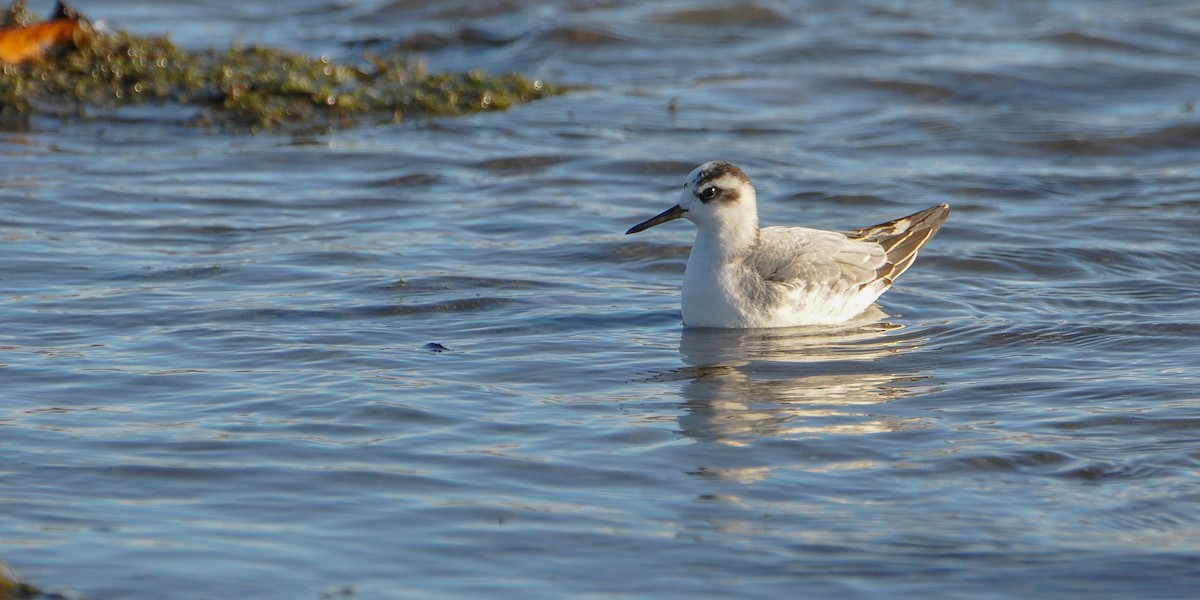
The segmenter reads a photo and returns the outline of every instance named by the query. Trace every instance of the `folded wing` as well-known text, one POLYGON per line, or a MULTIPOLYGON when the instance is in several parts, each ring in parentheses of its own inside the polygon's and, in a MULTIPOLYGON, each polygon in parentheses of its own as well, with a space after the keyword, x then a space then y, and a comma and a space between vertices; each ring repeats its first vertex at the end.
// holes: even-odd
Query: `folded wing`
POLYGON ((881 294, 912 264, 918 252, 940 228, 949 215, 949 206, 943 204, 888 222, 843 233, 795 227, 769 227, 761 230, 763 252, 756 257, 755 268, 766 281, 809 293, 822 293, 834 296, 853 293, 868 287, 876 287, 881 294))

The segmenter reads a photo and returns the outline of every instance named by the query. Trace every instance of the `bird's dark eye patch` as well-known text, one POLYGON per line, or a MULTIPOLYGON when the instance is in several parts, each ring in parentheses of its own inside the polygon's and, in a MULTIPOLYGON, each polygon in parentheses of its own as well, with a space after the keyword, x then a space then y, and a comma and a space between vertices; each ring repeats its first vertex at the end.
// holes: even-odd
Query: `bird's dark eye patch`
POLYGON ((718 188, 714 186, 709 186, 696 193, 699 199, 704 202, 708 202, 716 198, 719 192, 718 188))

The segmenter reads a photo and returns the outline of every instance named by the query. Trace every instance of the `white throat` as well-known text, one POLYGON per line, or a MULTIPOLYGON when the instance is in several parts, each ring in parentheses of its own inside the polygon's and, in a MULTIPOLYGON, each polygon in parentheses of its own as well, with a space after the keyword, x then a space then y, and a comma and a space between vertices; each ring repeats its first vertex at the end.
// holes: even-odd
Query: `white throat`
POLYGON ((712 207, 706 214, 689 217, 697 226, 697 233, 693 251, 699 250, 727 258, 747 253, 758 242, 759 226, 755 191, 750 185, 741 189, 737 202, 728 205, 712 207))
POLYGON ((747 299, 746 283, 754 278, 749 272, 746 258, 754 251, 759 239, 758 219, 753 188, 743 189, 737 203, 720 207, 701 218, 692 218, 697 227, 696 237, 688 258, 682 289, 682 311, 685 324, 693 326, 720 327, 744 327, 752 325, 743 321, 747 299))

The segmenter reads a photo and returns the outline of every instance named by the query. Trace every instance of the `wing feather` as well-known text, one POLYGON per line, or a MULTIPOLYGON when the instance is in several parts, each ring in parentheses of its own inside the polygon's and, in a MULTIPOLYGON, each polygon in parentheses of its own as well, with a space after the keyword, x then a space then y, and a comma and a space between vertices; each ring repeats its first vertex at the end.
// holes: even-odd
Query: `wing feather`
POLYGON ((887 258, 886 263, 877 268, 875 281, 883 281, 888 286, 912 265, 918 252, 937 232, 949 216, 949 206, 944 203, 922 211, 888 222, 868 227, 852 230, 845 234, 851 239, 877 244, 883 249, 887 258))
POLYGON ((760 231, 760 250, 755 257, 755 268, 764 280, 789 287, 803 287, 813 290, 822 288, 834 290, 844 288, 856 290, 877 284, 881 293, 913 263, 918 252, 940 228, 949 215, 949 206, 943 204, 888 222, 843 233, 799 227, 767 227, 760 231))
POLYGON ((886 254, 879 244, 852 239, 844 233, 796 227, 770 227, 760 230, 761 250, 755 258, 757 271, 768 281, 789 286, 813 286, 830 287, 842 282, 852 282, 858 285, 869 283, 886 262, 886 254))

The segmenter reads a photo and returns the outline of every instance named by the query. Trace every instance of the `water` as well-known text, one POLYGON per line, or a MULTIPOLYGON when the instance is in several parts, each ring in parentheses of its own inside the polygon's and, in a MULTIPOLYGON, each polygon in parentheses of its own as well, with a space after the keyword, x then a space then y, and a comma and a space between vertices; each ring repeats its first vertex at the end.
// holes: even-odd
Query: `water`
POLYGON ((196 47, 252 40, 343 58, 398 42, 420 47, 433 69, 513 70, 590 89, 497 114, 335 131, 316 137, 230 135, 178 126, 179 109, 133 109, 83 123, 34 118, 29 131, 0 133, 0 383, 0 557, 45 590, 73 598, 744 597, 1191 597, 1200 581, 1200 357, 1200 168, 1200 9, 1185 2, 750 2, 735 6, 614 2, 294 3, 280 10, 230 2, 80 6, 91 17, 196 47), (914 266, 881 301, 877 320, 833 329, 726 332, 681 329, 677 293, 692 229, 683 221, 627 238, 625 228, 671 205, 686 172, 711 157, 734 160, 757 182, 764 223, 856 228, 947 201, 955 212, 914 266))

